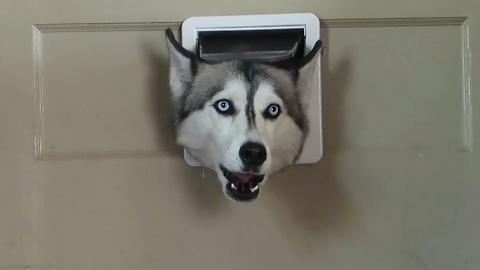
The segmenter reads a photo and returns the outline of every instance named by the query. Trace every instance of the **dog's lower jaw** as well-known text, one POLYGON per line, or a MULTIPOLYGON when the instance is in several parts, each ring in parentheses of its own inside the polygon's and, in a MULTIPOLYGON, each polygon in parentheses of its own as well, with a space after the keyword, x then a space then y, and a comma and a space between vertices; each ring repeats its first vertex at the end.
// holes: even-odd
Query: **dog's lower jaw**
POLYGON ((229 195, 229 191, 227 190, 227 186, 224 186, 223 189, 224 196, 230 201, 236 203, 242 204, 246 204, 250 203, 254 201, 258 198, 259 195, 251 199, 247 200, 237 200, 232 197, 229 195))
POLYGON ((253 197, 249 199, 243 200, 238 200, 229 195, 229 191, 230 192, 227 187, 228 183, 227 185, 224 185, 222 189, 225 197, 232 202, 236 203, 247 204, 255 201, 259 198, 260 194, 260 185, 261 187, 260 183, 257 190, 258 194, 253 197))
POLYGON ((221 170, 217 169, 215 171, 217 172, 219 181, 222 187, 222 190, 225 197, 229 200, 236 203, 241 203, 245 204, 250 203, 255 201, 259 198, 262 187, 269 177, 266 175, 264 175, 262 182, 257 184, 257 190, 255 190, 256 194, 251 198, 242 200, 240 199, 236 199, 232 196, 230 195, 231 191, 230 192, 227 185, 231 185, 231 182, 227 179, 224 176, 221 170))

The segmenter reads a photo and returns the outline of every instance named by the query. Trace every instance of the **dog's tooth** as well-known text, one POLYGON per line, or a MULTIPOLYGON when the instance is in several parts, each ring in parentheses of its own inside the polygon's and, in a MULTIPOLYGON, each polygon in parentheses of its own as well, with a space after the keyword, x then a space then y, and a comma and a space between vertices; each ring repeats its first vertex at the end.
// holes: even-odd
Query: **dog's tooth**
POLYGON ((253 192, 254 192, 259 189, 259 187, 257 184, 256 186, 250 189, 252 193, 253 192))
POLYGON ((237 188, 234 183, 232 183, 230 184, 233 189, 236 190, 237 190, 237 188))

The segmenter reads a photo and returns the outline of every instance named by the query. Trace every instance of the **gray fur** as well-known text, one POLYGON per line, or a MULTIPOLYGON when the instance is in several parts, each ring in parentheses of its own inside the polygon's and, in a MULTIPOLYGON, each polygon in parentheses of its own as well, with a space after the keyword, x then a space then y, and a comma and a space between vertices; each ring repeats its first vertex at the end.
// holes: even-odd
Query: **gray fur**
POLYGON ((253 104, 255 93, 261 81, 268 82, 275 86, 275 91, 282 100, 286 107, 289 115, 294 121, 297 126, 304 132, 308 132, 308 125, 306 122, 306 117, 298 96, 292 75, 286 71, 274 68, 268 65, 247 61, 234 61, 217 64, 200 64, 198 74, 194 79, 191 85, 182 96, 182 100, 180 106, 180 114, 179 119, 182 121, 189 116, 192 112, 203 109, 206 103, 211 100, 214 95, 223 90, 224 84, 229 78, 239 78, 244 80, 249 86, 247 94, 248 99, 246 113, 247 118, 251 127, 255 127, 255 114, 253 104))

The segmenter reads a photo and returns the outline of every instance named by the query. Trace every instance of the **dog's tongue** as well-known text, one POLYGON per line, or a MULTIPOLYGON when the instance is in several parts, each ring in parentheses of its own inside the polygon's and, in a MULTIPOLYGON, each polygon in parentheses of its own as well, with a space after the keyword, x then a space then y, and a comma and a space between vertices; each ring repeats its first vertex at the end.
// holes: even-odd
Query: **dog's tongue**
POLYGON ((242 183, 246 183, 247 182, 256 175, 249 173, 234 173, 237 178, 239 178, 242 183))

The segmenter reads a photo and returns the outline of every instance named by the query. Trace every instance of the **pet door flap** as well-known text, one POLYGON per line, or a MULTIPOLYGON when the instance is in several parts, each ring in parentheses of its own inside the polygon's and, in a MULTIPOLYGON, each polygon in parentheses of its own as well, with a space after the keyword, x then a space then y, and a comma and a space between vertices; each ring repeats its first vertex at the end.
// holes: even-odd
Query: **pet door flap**
POLYGON ((305 37, 303 27, 298 29, 252 30, 207 31, 198 32, 198 39, 196 49, 196 54, 202 59, 215 61, 222 61, 236 59, 258 60, 268 62, 282 60, 289 58, 300 58, 304 55, 305 37))

